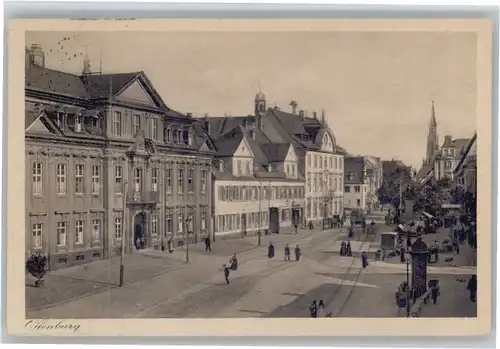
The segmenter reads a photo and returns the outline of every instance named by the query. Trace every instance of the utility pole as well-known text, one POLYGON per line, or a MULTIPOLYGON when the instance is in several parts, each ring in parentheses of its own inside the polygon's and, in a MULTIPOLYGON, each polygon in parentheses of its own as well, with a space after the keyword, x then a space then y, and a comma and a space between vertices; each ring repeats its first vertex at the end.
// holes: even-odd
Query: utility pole
POLYGON ((257 233, 258 241, 258 246, 261 246, 261 235, 262 217, 261 205, 263 190, 262 184, 262 180, 260 181, 259 192, 259 216, 258 214, 259 220, 259 225, 257 233))
MULTIPOLYGON (((406 305, 406 309, 407 317, 410 317, 410 289, 409 270, 410 262, 408 254, 410 253, 407 253, 406 267, 406 275, 407 289, 406 296, 407 300, 406 305)), ((408 247, 407 246, 406 251, 408 252, 408 251, 408 247)), ((409 237, 409 232, 408 235, 409 237)))
POLYGON ((121 250, 120 259, 119 280, 119 286, 122 287, 124 282, 124 267, 123 260, 125 252, 126 230, 127 225, 126 224, 125 219, 126 221, 125 209, 126 211, 126 206, 127 190, 128 184, 125 180, 124 185, 123 204, 122 219, 122 223, 121 250))
POLYGON ((186 231, 186 256, 185 254, 186 263, 189 263, 189 240, 190 234, 189 229, 190 225, 189 223, 191 220, 191 216, 187 215, 189 216, 185 219, 186 231))

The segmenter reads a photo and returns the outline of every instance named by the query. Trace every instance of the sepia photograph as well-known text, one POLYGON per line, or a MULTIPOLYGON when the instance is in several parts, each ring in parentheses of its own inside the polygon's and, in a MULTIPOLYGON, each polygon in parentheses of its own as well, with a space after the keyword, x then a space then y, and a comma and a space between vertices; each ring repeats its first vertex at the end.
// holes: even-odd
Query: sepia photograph
POLYGON ((488 309, 482 320, 489 322, 491 277, 490 208, 491 164, 477 163, 490 157, 491 76, 479 75, 479 62, 491 62, 491 49, 480 51, 479 38, 491 38, 491 28, 476 20, 490 31, 481 37, 471 25, 469 30, 387 29, 304 30, 298 25, 276 30, 248 26, 247 30, 188 30, 149 30, 132 25, 125 30, 100 30, 95 24, 84 29, 66 22, 61 28, 24 30, 24 63, 17 53, 15 64, 24 66, 24 123, 21 130, 25 149, 16 149, 25 167, 16 168, 14 175, 23 186, 22 232, 18 224, 15 233, 18 249, 7 252, 16 255, 16 278, 23 276, 23 293, 25 330, 70 329, 84 319, 181 319, 274 320, 323 318, 392 319, 400 323, 435 318, 479 320, 479 307, 488 309))

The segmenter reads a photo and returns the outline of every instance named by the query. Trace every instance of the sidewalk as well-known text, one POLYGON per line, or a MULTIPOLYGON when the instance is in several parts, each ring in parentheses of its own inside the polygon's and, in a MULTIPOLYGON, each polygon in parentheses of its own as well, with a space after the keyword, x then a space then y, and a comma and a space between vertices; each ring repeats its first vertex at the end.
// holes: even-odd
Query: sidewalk
MULTIPOLYGON (((251 259, 267 256, 267 247, 270 240, 276 245, 276 255, 280 254, 286 243, 292 244, 317 236, 329 235, 333 231, 303 230, 296 234, 274 234, 270 236, 263 236, 261 240, 261 246, 258 246, 256 238, 236 239, 212 243, 212 252, 205 252, 203 244, 189 245, 189 263, 185 262, 186 252, 185 247, 178 248, 171 255, 168 251, 154 250, 143 250, 123 257, 124 273, 124 286, 135 283, 140 284, 142 280, 146 280, 180 271, 190 280, 201 280, 205 276, 216 273, 217 268, 228 262, 233 253, 237 253, 241 265, 251 259)), ((34 310, 49 307, 54 304, 58 304, 108 291, 118 287, 119 281, 120 257, 113 257, 112 259, 98 261, 91 263, 53 271, 46 276, 44 287, 37 288, 26 286, 26 310, 34 310)), ((30 284, 31 280, 27 279, 26 285, 30 284)))

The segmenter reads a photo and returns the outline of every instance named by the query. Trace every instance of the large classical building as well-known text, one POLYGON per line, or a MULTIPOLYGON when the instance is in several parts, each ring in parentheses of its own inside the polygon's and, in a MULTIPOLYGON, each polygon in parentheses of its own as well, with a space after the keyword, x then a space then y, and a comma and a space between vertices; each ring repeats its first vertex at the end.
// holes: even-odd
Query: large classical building
POLYGON ((299 170, 299 161, 293 144, 286 142, 273 143, 262 130, 262 121, 266 113, 265 100, 262 94, 257 94, 255 101, 255 114, 246 116, 212 117, 204 119, 205 130, 210 134, 218 151, 213 169, 214 223, 216 236, 235 234, 243 235, 268 229, 273 233, 283 228, 289 228, 296 224, 301 225, 304 220, 304 179, 299 170))
POLYGON ((34 45, 26 50, 26 68, 25 91, 26 124, 25 128, 26 148, 26 252, 39 251, 48 254, 50 267, 57 268, 108 257, 117 252, 123 241, 126 253, 131 253, 135 242, 142 240, 143 246, 156 249, 169 240, 179 246, 189 238, 196 241, 211 233, 211 168, 215 149, 210 139, 196 121, 169 108, 156 91, 144 72, 117 74, 91 74, 89 58, 85 57, 81 74, 77 75, 46 68, 44 53, 40 46, 34 45))

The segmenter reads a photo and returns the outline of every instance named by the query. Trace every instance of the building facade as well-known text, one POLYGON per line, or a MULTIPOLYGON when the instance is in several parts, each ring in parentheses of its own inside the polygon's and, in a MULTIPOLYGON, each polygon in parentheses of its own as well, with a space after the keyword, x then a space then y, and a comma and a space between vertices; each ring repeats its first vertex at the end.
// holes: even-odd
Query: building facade
POLYGON ((434 160, 433 169, 434 176, 436 181, 446 178, 453 180, 454 178, 454 170, 464 153, 466 148, 470 141, 470 139, 457 139, 453 140, 451 135, 446 135, 442 146, 440 150, 436 155, 434 160))
POLYGON ((304 180, 299 171, 299 163, 294 147, 291 143, 272 143, 262 131, 260 124, 266 111, 257 94, 255 104, 255 114, 242 117, 206 118, 204 121, 206 129, 213 137, 217 153, 213 172, 214 188, 213 197, 215 236, 223 236, 233 234, 245 234, 267 231, 276 232, 283 228, 290 228, 296 224, 301 225, 304 218, 304 180))
POLYGON ((158 249, 168 241, 180 246, 188 239, 196 241, 211 233, 211 168, 215 149, 210 139, 196 121, 169 108, 158 94, 144 72, 117 74, 93 74, 90 70, 90 61, 85 56, 83 74, 77 75, 46 68, 42 47, 34 45, 26 50, 25 106, 26 110, 26 249, 27 253, 39 251, 48 254, 50 267, 54 269, 108 257, 120 252, 122 244, 126 253, 132 253, 135 243, 141 241, 141 247, 158 249))
POLYGON ((344 206, 346 211, 359 210, 366 211, 368 207, 368 201, 370 184, 368 178, 368 168, 371 168, 371 164, 365 157, 361 156, 351 157, 344 157, 345 172, 344 185, 344 206))
POLYGON ((292 113, 285 112, 276 107, 268 110, 263 123, 263 132, 271 139, 286 141, 294 145, 299 161, 299 170, 305 181, 305 223, 321 224, 324 220, 335 215, 342 215, 344 210, 343 201, 343 195, 344 151, 337 146, 335 136, 326 121, 325 113, 322 112, 320 120, 314 111, 312 117, 308 117, 303 109, 296 112, 297 103, 292 101, 292 113))
POLYGON ((474 134, 462 155, 457 165, 454 170, 454 181, 457 186, 461 188, 463 193, 464 193, 463 200, 464 211, 475 219, 476 215, 477 184, 477 134, 474 134))

